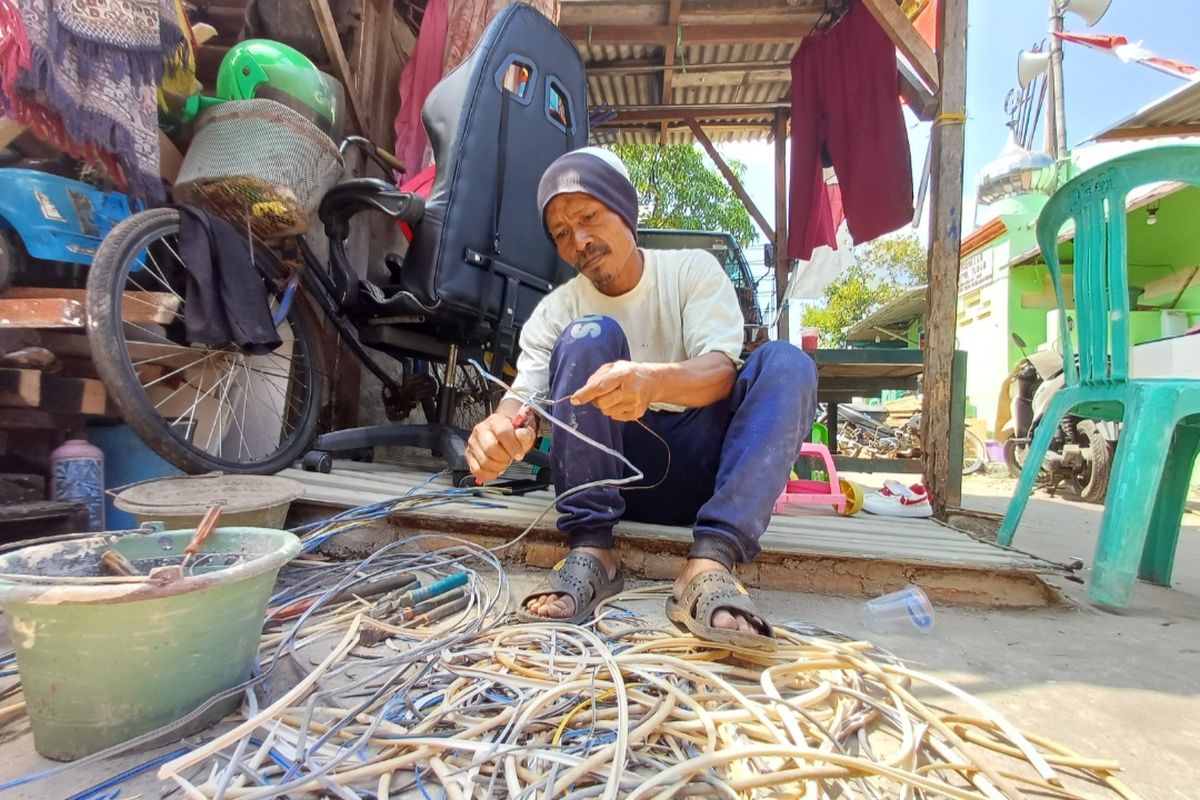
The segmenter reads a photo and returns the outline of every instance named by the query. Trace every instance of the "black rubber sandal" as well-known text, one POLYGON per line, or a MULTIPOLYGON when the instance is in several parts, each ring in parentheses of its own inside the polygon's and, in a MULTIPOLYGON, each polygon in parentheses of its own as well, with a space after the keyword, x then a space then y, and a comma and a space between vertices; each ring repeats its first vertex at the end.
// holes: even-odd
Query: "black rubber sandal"
POLYGON ((531 593, 522 600, 516 616, 523 622, 555 622, 578 625, 587 620, 600 602, 621 592, 624 587, 624 577, 622 568, 618 567, 616 575, 610 580, 605 566, 595 555, 579 550, 572 550, 531 593), (529 602, 539 597, 553 594, 569 595, 575 602, 575 613, 569 617, 561 618, 540 616, 527 610, 529 602))
POLYGON ((678 600, 673 597, 666 599, 666 615, 670 621, 703 641, 736 646, 773 653, 778 648, 771 626, 762 618, 744 586, 730 573, 722 569, 711 569, 700 572, 687 585, 682 595, 678 600), (755 633, 712 627, 711 622, 713 614, 721 609, 740 613, 748 618, 753 626, 759 630, 755 633))

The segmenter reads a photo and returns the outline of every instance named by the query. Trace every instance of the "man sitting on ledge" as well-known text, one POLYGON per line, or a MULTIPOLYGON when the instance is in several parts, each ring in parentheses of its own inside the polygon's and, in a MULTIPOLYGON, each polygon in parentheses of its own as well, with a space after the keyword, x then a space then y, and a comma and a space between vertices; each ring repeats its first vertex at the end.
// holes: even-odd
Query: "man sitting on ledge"
POLYGON ((602 486, 567 494, 574 486, 624 476, 619 460, 562 431, 555 432, 550 456, 560 515, 557 528, 566 535, 571 553, 521 605, 523 618, 582 622, 600 601, 621 591, 624 580, 612 532, 620 519, 692 527, 694 541, 667 605, 668 618, 705 640, 774 649, 772 631, 732 572, 738 563, 750 563, 815 413, 816 365, 804 352, 785 342, 767 342, 742 362, 743 320, 734 288, 713 256, 701 250, 640 250, 636 245, 637 194, 620 159, 606 150, 588 147, 561 156, 545 172, 537 192, 543 223, 561 258, 580 273, 543 299, 522 329, 514 390, 472 431, 466 452, 470 469, 479 481, 492 480, 531 449, 537 436, 536 414, 522 414, 523 399, 550 400, 544 412, 624 455, 645 474, 644 482, 621 488, 602 486))

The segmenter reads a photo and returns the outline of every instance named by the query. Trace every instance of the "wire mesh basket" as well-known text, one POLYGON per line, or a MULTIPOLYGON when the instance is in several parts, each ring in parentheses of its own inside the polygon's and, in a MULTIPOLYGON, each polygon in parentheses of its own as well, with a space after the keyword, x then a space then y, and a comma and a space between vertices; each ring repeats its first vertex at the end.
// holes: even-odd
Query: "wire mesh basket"
POLYGON ((296 112, 272 100, 258 99, 227 102, 209 109, 199 117, 193 139, 184 158, 173 191, 177 202, 206 210, 242 227, 248 224, 258 237, 268 239, 301 233, 308 227, 310 217, 324 194, 343 173, 343 163, 336 146, 326 134, 296 112))

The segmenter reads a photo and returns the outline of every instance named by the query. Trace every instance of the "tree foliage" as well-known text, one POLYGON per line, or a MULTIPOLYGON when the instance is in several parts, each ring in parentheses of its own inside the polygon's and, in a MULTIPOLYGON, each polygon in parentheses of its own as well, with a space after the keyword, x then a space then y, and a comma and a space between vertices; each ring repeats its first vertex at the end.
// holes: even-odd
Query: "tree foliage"
POLYGON ((924 283, 927 275, 926 250, 916 235, 908 234, 876 240, 855 248, 857 263, 825 288, 823 305, 806 307, 802 319, 802 325, 819 328, 821 345, 825 347, 843 347, 846 343, 846 329, 863 319, 894 297, 903 289, 924 283))
MULTIPOLYGON (((612 149, 626 165, 638 195, 642 211, 639 224, 651 228, 718 231, 729 233, 744 248, 757 238, 757 230, 747 210, 725 180, 702 152, 690 145, 614 145, 612 149)), ((731 169, 740 180, 745 174, 745 166, 735 160, 728 160, 731 169)))

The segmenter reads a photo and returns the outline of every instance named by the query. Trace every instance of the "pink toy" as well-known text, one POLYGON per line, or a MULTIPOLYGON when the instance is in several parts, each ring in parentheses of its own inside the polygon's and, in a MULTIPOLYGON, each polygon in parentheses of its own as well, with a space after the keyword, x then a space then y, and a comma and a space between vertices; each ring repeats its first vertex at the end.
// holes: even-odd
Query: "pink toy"
POLYGON ((784 491, 776 501, 774 507, 774 513, 779 514, 789 505, 812 504, 832 505, 838 513, 843 515, 847 513, 848 498, 842 488, 833 459, 826 445, 814 443, 802 443, 799 456, 819 456, 824 462, 829 482, 799 479, 788 481, 784 491))

